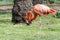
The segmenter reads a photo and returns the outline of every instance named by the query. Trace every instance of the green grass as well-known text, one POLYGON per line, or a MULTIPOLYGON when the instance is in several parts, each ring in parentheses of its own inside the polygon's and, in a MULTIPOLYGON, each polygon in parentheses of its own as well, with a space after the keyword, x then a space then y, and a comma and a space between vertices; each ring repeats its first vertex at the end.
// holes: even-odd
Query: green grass
POLYGON ((53 15, 43 16, 43 17, 37 17, 37 19, 35 21, 34 20, 32 24, 28 26, 25 24, 20 23, 20 24, 13 25, 13 23, 11 23, 11 12, 0 12, 0 40, 60 40, 60 19, 59 18, 55 18, 51 16, 53 15), (39 24, 40 20, 40 18, 41 18, 42 21, 42 25, 39 24), (48 23, 48 24, 45 23, 49 22, 48 23))
POLYGON ((6 5, 5 6, 9 5, 13 5, 13 0, 0 0, 0 6, 6 5))

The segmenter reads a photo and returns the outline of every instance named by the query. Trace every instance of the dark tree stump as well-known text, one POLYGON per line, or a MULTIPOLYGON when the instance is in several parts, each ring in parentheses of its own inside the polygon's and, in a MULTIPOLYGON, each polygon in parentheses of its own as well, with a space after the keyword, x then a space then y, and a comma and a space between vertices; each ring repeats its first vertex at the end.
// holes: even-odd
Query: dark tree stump
POLYGON ((12 22, 14 23, 18 23, 25 22, 25 18, 26 12, 30 11, 32 6, 32 0, 14 0, 14 3, 12 11, 12 22))

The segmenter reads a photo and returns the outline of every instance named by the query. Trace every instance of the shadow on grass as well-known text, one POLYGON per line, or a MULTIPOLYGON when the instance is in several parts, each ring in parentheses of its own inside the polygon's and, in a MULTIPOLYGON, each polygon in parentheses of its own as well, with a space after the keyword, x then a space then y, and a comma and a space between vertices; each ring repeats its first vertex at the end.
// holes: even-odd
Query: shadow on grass
POLYGON ((0 20, 0 23, 11 23, 11 20, 10 19, 6 19, 4 20, 0 20))
POLYGON ((0 11, 0 23, 11 23, 11 14, 10 16, 11 12, 7 11, 0 11))
POLYGON ((0 11, 0 15, 3 14, 7 14, 12 12, 9 11, 0 11))

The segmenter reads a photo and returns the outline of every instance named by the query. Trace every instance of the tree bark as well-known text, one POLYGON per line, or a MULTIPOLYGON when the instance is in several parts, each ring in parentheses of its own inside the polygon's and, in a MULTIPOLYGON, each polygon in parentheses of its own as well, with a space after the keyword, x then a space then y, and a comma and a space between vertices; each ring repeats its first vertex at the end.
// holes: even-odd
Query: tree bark
POLYGON ((43 1, 45 0, 33 0, 33 5, 38 4, 43 4, 43 1))
POLYGON ((25 22, 25 18, 26 12, 30 11, 32 6, 32 0, 14 0, 14 3, 12 11, 12 22, 15 23, 25 22))

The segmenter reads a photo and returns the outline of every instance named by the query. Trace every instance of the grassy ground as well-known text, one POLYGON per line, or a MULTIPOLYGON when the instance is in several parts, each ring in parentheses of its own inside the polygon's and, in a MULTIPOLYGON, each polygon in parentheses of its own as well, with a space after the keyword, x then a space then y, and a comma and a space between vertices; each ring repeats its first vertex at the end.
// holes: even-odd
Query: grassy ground
POLYGON ((22 24, 21 22, 20 24, 16 24, 16 25, 14 25, 11 23, 11 13, 10 12, 7 12, 7 13, 6 12, 0 12, 0 40, 60 40, 60 19, 59 18, 54 18, 54 17, 52 17, 52 15, 44 16, 44 17, 38 17, 35 21, 33 21, 33 23, 30 26, 27 26, 26 24, 22 24), (42 25, 39 24, 40 21, 40 18, 41 18, 42 21, 42 25), (1 14, 1 13, 3 13, 1 14), (5 14, 6 13, 6 14, 5 14))
POLYGON ((0 0, 0 6, 2 6, 7 5, 5 6, 9 5, 12 5, 13 4, 13 0, 0 0))

